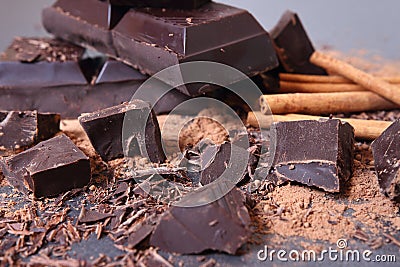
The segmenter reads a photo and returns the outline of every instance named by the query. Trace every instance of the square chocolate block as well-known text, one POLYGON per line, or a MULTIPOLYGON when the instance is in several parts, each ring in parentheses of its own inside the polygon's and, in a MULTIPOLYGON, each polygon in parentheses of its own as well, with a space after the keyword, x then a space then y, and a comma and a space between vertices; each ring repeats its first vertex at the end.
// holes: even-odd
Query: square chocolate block
POLYGON ((353 161, 354 139, 354 128, 349 124, 336 119, 315 121, 309 120, 300 121, 282 122, 274 123, 271 128, 271 152, 270 164, 272 172, 268 177, 273 180, 280 182, 287 181, 294 181, 311 186, 315 186, 329 192, 339 192, 341 184, 345 181, 349 179, 352 173, 353 161))
POLYGON ((26 151, 12 157, 4 159, 1 163, 4 174, 9 183, 21 191, 26 192, 30 189, 36 198, 45 197, 51 197, 75 188, 79 188, 83 187, 89 183, 91 176, 91 172, 89 158, 64 134, 42 142, 26 151))

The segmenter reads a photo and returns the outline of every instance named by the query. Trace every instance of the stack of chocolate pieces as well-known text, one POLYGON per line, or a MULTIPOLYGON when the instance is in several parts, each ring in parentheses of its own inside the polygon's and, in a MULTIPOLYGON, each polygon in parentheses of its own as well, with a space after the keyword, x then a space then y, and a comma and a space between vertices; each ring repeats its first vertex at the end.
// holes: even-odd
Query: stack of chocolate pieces
MULTIPOLYGON (((46 8, 43 12, 43 24, 46 29, 55 36, 82 46, 94 49, 119 60, 131 66, 148 75, 153 75, 162 70, 180 63, 195 61, 211 61, 226 64, 239 70, 251 77, 275 68, 277 64, 276 56, 269 35, 247 11, 229 6, 208 1, 146 1, 113 1, 109 2, 96 0, 59 0, 52 7, 46 8)), ((199 95, 207 84, 179 86, 179 90, 188 95, 194 96, 199 95)), ((172 84, 181 79, 184 74, 178 68, 165 82, 172 84)))
MULTIPOLYGON (((95 111, 129 101, 135 91, 147 80, 148 76, 142 74, 138 71, 122 63, 103 56, 89 58, 84 55, 85 49, 69 43, 55 39, 37 38, 16 38, 10 46, 0 57, 0 70, 3 75, 0 76, 0 110, 37 110, 41 112, 51 112, 60 114, 64 118, 76 118, 82 113, 95 111), (25 73, 22 77, 19 73, 25 73)), ((161 92, 155 88, 147 94, 147 100, 160 98, 155 107, 156 113, 165 113, 189 98, 175 89, 161 97, 161 92)))

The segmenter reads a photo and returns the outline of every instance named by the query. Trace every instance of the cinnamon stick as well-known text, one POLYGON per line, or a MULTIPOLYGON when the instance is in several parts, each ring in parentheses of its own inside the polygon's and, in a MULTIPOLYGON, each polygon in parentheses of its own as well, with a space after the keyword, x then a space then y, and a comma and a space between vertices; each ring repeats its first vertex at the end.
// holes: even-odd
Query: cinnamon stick
MULTIPOLYGON (((350 80, 344 77, 336 75, 311 75, 301 74, 285 73, 281 73, 280 72, 279 77, 281 81, 295 82, 304 83, 327 83, 331 84, 338 83, 349 83, 353 84, 354 83, 350 80)), ((387 82, 395 84, 399 84, 400 82, 400 77, 382 77, 380 78, 384 80, 387 82)))
POLYGON ((320 93, 327 92, 325 93, 332 92, 348 92, 363 91, 368 90, 359 85, 352 83, 335 83, 331 84, 327 83, 302 83, 298 82, 280 81, 280 85, 279 92, 282 93, 320 93))
POLYGON ((310 62, 316 65, 324 68, 330 71, 338 74, 348 79, 385 98, 399 105, 400 105, 400 95, 398 92, 400 89, 400 87, 389 83, 383 80, 358 69, 347 63, 329 56, 317 51, 315 51, 310 58, 310 62))
MULTIPOLYGON (((391 122, 385 121, 372 120, 352 119, 341 119, 340 120, 347 122, 352 125, 355 130, 355 134, 356 138, 363 140, 373 140, 380 136, 385 129, 391 125, 391 122)), ((329 119, 326 117, 312 116, 308 115, 298 114, 276 115, 270 116, 265 115, 260 112, 248 112, 247 123, 248 124, 254 127, 269 128, 272 122, 272 117, 274 121, 287 121, 308 120, 329 119)))
POLYGON ((267 114, 270 112, 273 114, 278 114, 299 113, 315 115, 338 113, 346 113, 379 110, 388 110, 398 108, 399 106, 385 99, 374 93, 365 91, 366 92, 353 92, 331 93, 304 93, 282 94, 278 94, 264 95, 260 97, 260 104, 262 113, 267 114))

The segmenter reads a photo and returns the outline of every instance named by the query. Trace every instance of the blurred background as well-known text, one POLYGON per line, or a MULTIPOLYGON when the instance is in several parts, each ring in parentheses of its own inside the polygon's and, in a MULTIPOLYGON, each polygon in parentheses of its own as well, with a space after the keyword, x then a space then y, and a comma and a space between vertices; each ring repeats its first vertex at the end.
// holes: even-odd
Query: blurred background
MULTIPOLYGON (((371 0, 338 0, 332 1, 310 0, 297 1, 293 0, 217 0, 220 2, 247 9, 257 18, 267 31, 275 25, 281 15, 287 8, 298 13, 306 29, 316 48, 326 48, 335 49, 347 53, 363 50, 373 55, 379 55, 389 59, 400 59, 400 35, 398 31, 400 20, 398 13, 400 9, 400 1, 392 0, 383 0, 379 1, 371 0)), ((11 42, 13 36, 40 36, 46 34, 41 25, 41 8, 52 4, 55 0, 0 0, 1 5, 0 12, 0 52, 11 42)))

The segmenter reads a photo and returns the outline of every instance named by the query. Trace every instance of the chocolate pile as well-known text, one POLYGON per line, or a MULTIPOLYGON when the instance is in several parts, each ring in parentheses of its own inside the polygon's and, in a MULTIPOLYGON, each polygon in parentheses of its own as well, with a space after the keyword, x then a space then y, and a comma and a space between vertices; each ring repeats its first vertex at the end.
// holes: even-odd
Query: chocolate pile
MULTIPOLYGON (((21 209, 8 202, 7 211, 0 213, 0 263, 7 264, 67 265, 76 266, 87 264, 105 266, 112 262, 118 265, 171 266, 172 256, 165 260, 163 253, 198 254, 213 251, 235 255, 244 253, 256 227, 254 206, 276 187, 291 183, 309 186, 313 190, 322 190, 332 195, 343 194, 345 185, 352 178, 355 139, 375 139, 372 148, 379 185, 383 193, 396 203, 400 200, 399 161, 396 146, 399 141, 399 120, 384 131, 366 133, 360 121, 328 118, 284 119, 281 115, 280 122, 263 124, 272 117, 249 111, 247 122, 243 117, 251 108, 224 86, 239 86, 241 80, 226 80, 223 86, 202 82, 180 85, 165 93, 162 85, 174 86, 186 74, 178 67, 157 85, 141 90, 140 99, 131 99, 132 95, 156 73, 177 64, 198 61, 209 61, 226 64, 242 72, 259 86, 261 112, 268 114, 270 101, 273 113, 281 105, 282 114, 291 111, 290 100, 281 101, 286 94, 284 77, 319 79, 332 78, 328 70, 309 61, 316 52, 297 14, 287 11, 269 35, 248 11, 207 0, 174 1, 96 0, 57 0, 54 5, 43 10, 43 25, 55 38, 16 38, 0 58, 0 134, 1 168, 6 181, 1 182, 5 191, 26 205, 21 209), (208 133, 188 131, 195 124, 216 125, 199 116, 182 130, 191 142, 179 142, 181 155, 166 155, 164 148, 169 130, 161 123, 177 106, 200 96, 215 98, 231 106, 248 125, 244 131, 208 129, 208 133), (111 246, 96 259, 80 255, 77 247, 84 242, 95 242, 95 246, 111 246), (222 142, 215 143, 208 139, 211 135, 222 142), (220 178, 226 174, 232 179, 227 181, 220 178), (13 193, 9 185, 19 191, 13 193), (268 128, 268 139, 263 128, 268 128)), ((184 114, 172 114, 179 121, 187 119, 184 114)), ((309 114, 331 115, 315 110, 309 114)), ((390 108, 398 106, 384 98, 390 108)), ((342 77, 336 77, 341 83, 350 82, 342 77)), ((209 260, 203 266, 212 266, 216 263, 209 260)), ((311 103, 301 110, 310 111, 311 103)), ((384 124, 373 124, 380 130, 384 124)), ((365 92, 363 97, 376 97, 365 92)))

